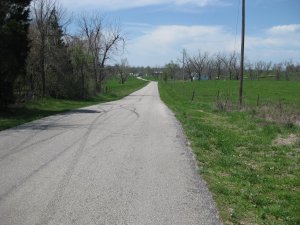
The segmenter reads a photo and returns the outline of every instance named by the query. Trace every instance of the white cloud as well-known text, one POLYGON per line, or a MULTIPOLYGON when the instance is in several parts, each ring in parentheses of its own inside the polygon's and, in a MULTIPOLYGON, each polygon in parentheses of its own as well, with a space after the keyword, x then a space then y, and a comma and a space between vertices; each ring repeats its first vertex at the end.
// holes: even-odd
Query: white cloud
POLYGON ((148 32, 130 41, 127 45, 129 62, 133 65, 140 65, 144 64, 153 65, 163 65, 167 63, 171 60, 176 60, 177 57, 180 51, 184 48, 191 54, 196 53, 200 48, 202 51, 215 52, 224 51, 226 52, 233 51, 235 46, 235 39, 233 35, 226 31, 225 27, 219 26, 192 26, 170 25, 168 26, 159 26, 154 28, 148 32))
MULTIPOLYGON (((191 26, 169 25, 165 26, 149 27, 139 36, 129 41, 127 47, 127 56, 131 65, 158 65, 162 66, 171 60, 175 60, 180 56, 180 52, 184 47, 190 54, 194 54, 199 50, 208 52, 212 54, 219 52, 230 52, 234 50, 240 51, 240 38, 239 33, 237 36, 231 31, 222 26, 191 26)), ((246 48, 245 50, 246 58, 252 61, 263 60, 276 62, 291 59, 295 61, 300 61, 300 33, 295 28, 293 32, 286 32, 285 35, 269 32, 274 28, 270 28, 264 33, 253 36, 246 36, 246 48)), ((288 25, 282 27, 292 27, 288 25)))
POLYGON ((300 31, 300 24, 291 24, 289 25, 284 25, 274 26, 269 29, 268 28, 268 33, 272 35, 273 34, 282 34, 293 33, 299 31, 300 31))
POLYGON ((248 41, 248 45, 249 49, 256 49, 260 48, 265 49, 272 50, 273 52, 277 50, 282 53, 285 49, 288 52, 294 51, 298 51, 300 57, 300 24, 289 24, 291 25, 286 25, 274 26, 266 30, 266 32, 260 36, 254 37, 250 37, 248 41))
POLYGON ((85 1, 79 0, 61 0, 60 2, 66 7, 76 8, 89 7, 96 7, 102 10, 114 10, 125 9, 141 7, 155 5, 162 5, 166 4, 181 5, 189 4, 201 7, 204 7, 210 5, 225 5, 224 0, 132 0, 128 1, 124 0, 83 0, 85 1))

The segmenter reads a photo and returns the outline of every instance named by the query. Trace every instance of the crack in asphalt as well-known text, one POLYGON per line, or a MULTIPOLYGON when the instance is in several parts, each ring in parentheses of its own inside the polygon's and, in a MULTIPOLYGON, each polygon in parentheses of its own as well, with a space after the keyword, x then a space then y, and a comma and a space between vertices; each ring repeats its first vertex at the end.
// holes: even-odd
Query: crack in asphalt
POLYGON ((134 225, 181 225, 185 224, 194 225, 220 225, 219 219, 215 204, 209 191, 197 172, 196 161, 191 151, 187 146, 182 129, 172 112, 164 105, 160 99, 156 83, 151 82, 146 87, 120 100, 88 107, 68 112, 50 119, 46 118, 0 133, 1 145, 5 147, 0 158, 0 207, 0 224, 11 225, 52 225, 56 224, 105 225, 127 224, 134 225), (20 138, 20 143, 13 142, 14 138, 20 138))
POLYGON ((57 206, 64 192, 64 191, 70 180, 74 170, 83 152, 88 139, 92 131, 92 129, 96 122, 102 115, 103 114, 100 114, 93 120, 84 136, 81 138, 80 145, 75 153, 71 162, 66 172, 63 177, 59 183, 54 195, 54 196, 47 205, 46 216, 42 218, 43 219, 39 222, 35 224, 37 225, 47 225, 52 219, 56 211, 57 206))

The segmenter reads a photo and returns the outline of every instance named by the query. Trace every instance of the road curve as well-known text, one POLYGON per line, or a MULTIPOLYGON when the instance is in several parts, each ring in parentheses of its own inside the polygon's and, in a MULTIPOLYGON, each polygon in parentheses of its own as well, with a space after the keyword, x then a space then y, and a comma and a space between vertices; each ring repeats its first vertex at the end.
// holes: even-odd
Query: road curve
POLYGON ((42 119, 11 129, 0 132, 0 225, 67 225, 71 224, 86 225, 202 225, 220 224, 216 208, 208 189, 197 173, 194 160, 188 147, 181 129, 173 114, 160 100, 156 83, 151 81, 149 85, 121 100, 97 105, 42 119))

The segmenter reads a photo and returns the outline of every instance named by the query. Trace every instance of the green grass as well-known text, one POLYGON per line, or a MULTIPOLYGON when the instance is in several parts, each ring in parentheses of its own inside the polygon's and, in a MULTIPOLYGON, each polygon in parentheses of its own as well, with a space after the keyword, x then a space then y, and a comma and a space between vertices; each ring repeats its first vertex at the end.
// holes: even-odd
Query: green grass
POLYGON ((155 76, 144 76, 141 78, 151 81, 158 81, 159 79, 159 77, 155 76))
POLYGON ((199 171, 207 182, 219 209, 222 220, 226 224, 300 224, 300 168, 300 139, 296 142, 289 145, 275 145, 271 143, 279 136, 286 137, 292 133, 300 138, 300 128, 293 124, 279 123, 260 118, 256 104, 258 93, 261 101, 276 105, 278 101, 284 102, 286 107, 290 107, 295 114, 300 112, 300 82, 266 81, 245 81, 245 101, 250 109, 241 111, 234 110, 226 111, 218 110, 215 103, 218 90, 221 96, 227 96, 233 103, 237 101, 238 81, 202 81, 198 82, 179 82, 159 83, 160 94, 163 101, 175 112, 177 117, 181 121, 199 163, 199 171), (196 97, 191 101, 193 89, 196 97))
POLYGON ((61 99, 45 98, 31 101, 21 106, 8 108, 8 110, 4 112, 0 112, 0 130, 3 130, 9 128, 31 121, 44 117, 59 113, 65 112, 74 109, 96 104, 103 102, 111 101, 119 99, 126 96, 131 93, 139 89, 147 84, 147 82, 134 78, 130 78, 126 83, 122 85, 118 80, 113 79, 109 80, 106 84, 105 93, 99 95, 95 97, 85 100, 69 100, 61 99))

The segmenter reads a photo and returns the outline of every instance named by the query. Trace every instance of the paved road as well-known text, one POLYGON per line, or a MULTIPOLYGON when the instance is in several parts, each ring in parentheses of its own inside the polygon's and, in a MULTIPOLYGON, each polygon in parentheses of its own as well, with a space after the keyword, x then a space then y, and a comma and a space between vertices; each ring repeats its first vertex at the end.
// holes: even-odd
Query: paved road
POLYGON ((187 146, 180 127, 173 115, 159 98, 156 82, 151 82, 148 86, 119 101, 102 104, 50 117, 32 122, 16 128, 0 132, 0 225, 67 225, 71 224, 86 225, 170 225, 219 224, 217 213, 212 198, 205 185, 196 172, 195 163, 187 146))

